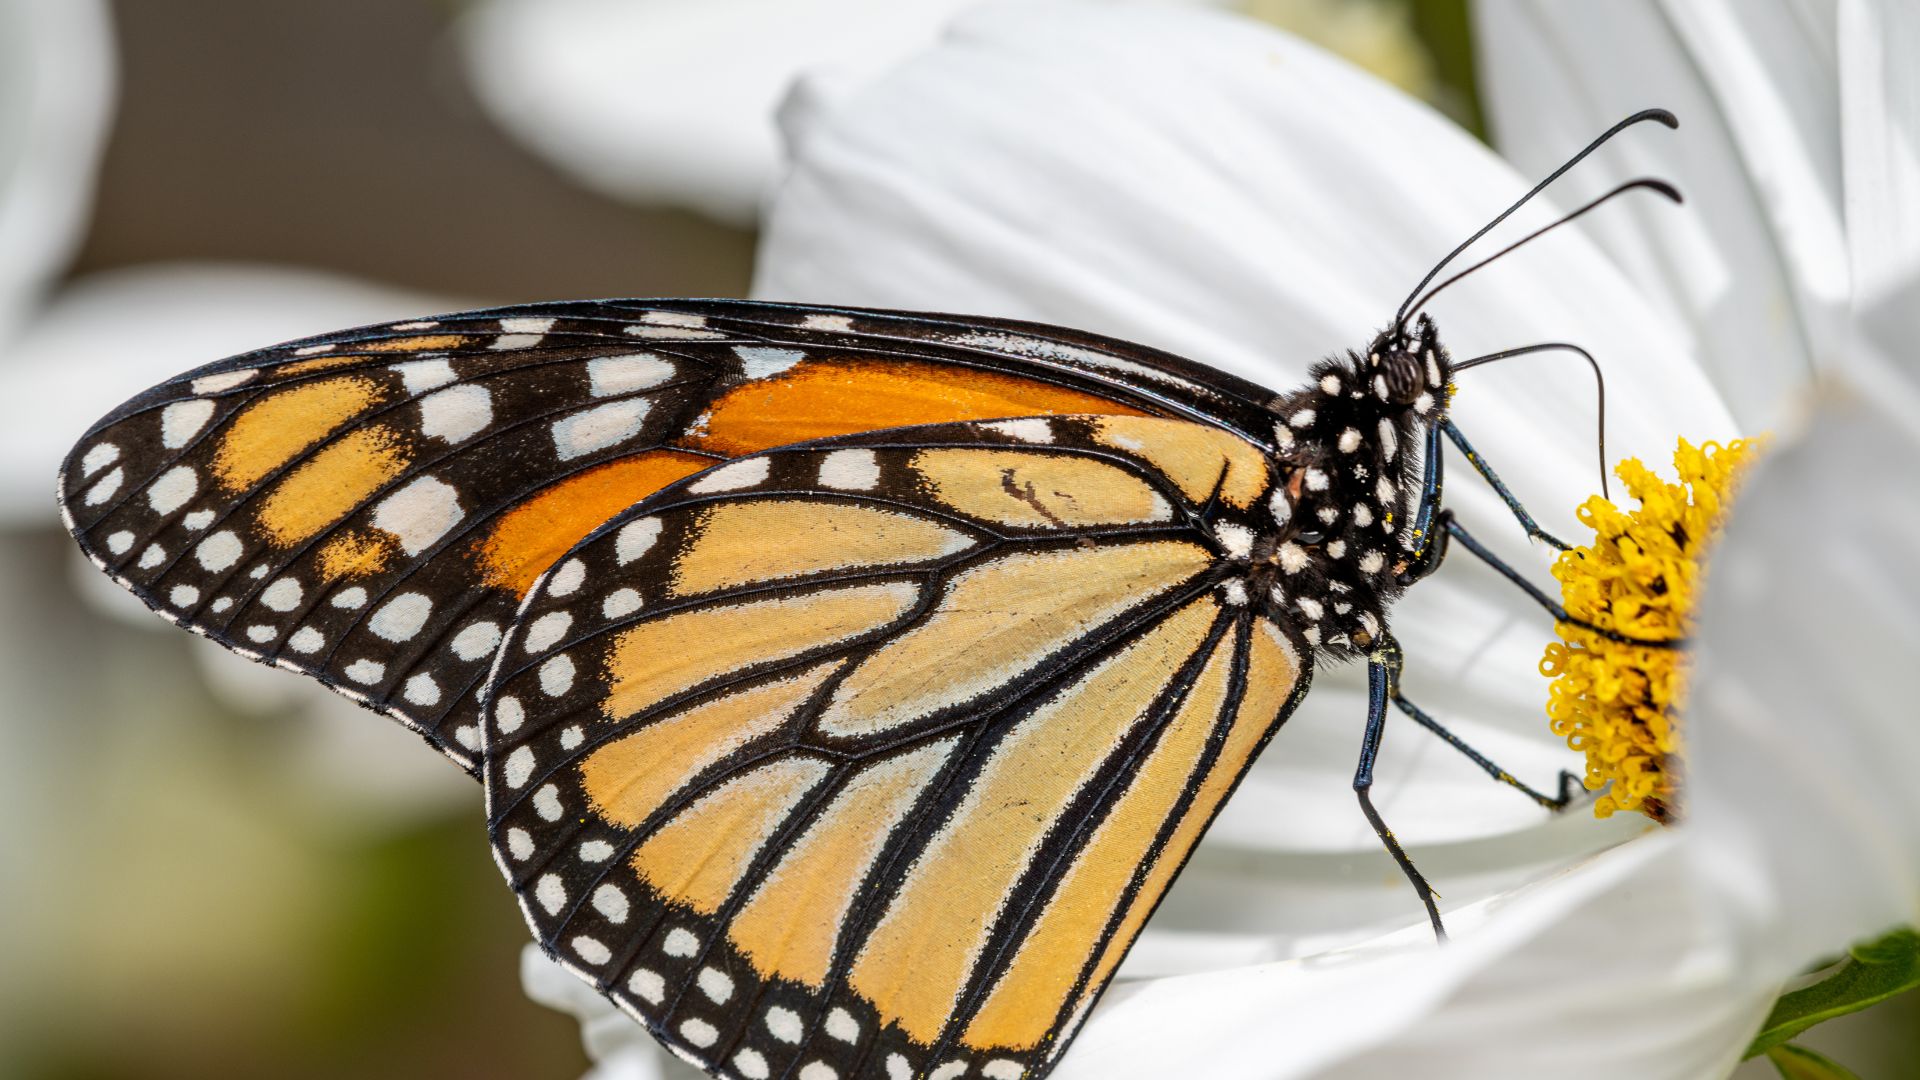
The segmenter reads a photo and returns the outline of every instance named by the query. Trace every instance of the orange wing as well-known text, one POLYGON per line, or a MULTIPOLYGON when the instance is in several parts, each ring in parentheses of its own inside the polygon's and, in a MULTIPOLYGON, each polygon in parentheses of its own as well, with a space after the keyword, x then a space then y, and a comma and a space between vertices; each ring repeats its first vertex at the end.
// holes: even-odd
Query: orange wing
POLYGON ((581 537, 663 486, 739 455, 812 438, 929 422, 1064 413, 1183 416, 1263 439, 1266 391, 1163 354, 1070 331, 1002 322, 739 302, 610 302, 540 305, 445 316, 334 334, 248 354, 170 381, 123 405, 82 438, 65 465, 59 487, 68 525, 89 557, 161 615, 252 658, 308 674, 344 695, 402 721, 470 771, 479 747, 478 692, 488 664, 526 589, 581 537))
POLYGON ((1245 536, 1273 530, 1274 475, 1264 450, 1215 427, 1163 418, 1111 415, 1025 418, 874 432, 753 454, 671 486, 576 547, 534 589, 501 653, 489 697, 484 770, 496 856, 541 943, 680 1054, 720 1076, 1037 1078, 1050 1068, 1226 795, 1309 682, 1306 644, 1259 613, 1245 536))

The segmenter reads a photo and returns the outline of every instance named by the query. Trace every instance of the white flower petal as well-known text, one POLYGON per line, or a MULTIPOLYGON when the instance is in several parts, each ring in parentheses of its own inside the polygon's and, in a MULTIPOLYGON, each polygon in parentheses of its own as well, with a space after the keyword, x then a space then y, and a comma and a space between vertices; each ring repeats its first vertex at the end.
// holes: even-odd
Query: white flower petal
POLYGON ((115 83, 112 29, 107 5, 99 0, 0 0, 0 349, 8 345, 28 312, 80 242, 92 200, 94 175, 110 124, 115 83))
POLYGON ((826 64, 845 74, 878 69, 931 34, 964 0, 705 0, 491 0, 477 6, 464 23, 463 43, 470 77, 481 100, 501 124, 532 148, 596 189, 631 200, 687 204, 725 221, 752 224, 779 160, 774 111, 793 78, 804 69, 826 64))
POLYGON ((1912 44, 1920 39, 1920 8, 1903 0, 1855 0, 1839 5, 1839 120, 1855 311, 1864 311, 1920 274, 1920 75, 1911 61, 1912 44))
POLYGON ((520 968, 522 990, 535 1002, 574 1016, 581 1023, 583 1044, 596 1065, 584 1080, 679 1080, 702 1075, 670 1058, 651 1035, 586 982, 546 955, 537 945, 529 944, 522 948, 520 968))
POLYGON ((1911 411, 1890 407, 1885 396, 1836 390, 1823 401, 1805 438, 1763 461, 1731 517, 1703 605, 1690 730, 1692 825, 1707 859, 1702 873, 1725 890, 1747 933, 1745 945, 1784 975, 1853 941, 1902 924, 1920 924, 1920 789, 1911 776, 1920 748, 1910 688, 1912 662, 1920 653, 1920 491, 1911 480, 1912 463, 1920 457, 1920 427, 1911 411))
MULTIPOLYGON (((795 116, 793 169, 772 207, 755 292, 767 297, 1026 317, 1102 331, 1170 349, 1279 388, 1295 384, 1315 358, 1364 343, 1436 259, 1527 186, 1480 145, 1423 106, 1316 49, 1238 19, 1175 10, 1062 5, 992 8, 965 15, 940 44, 861 90, 795 116)), ((1602 357, 1613 396, 1611 451, 1665 459, 1675 436, 1728 437, 1734 427, 1677 336, 1593 247, 1569 233, 1476 275, 1435 304, 1457 355, 1544 339, 1576 340, 1602 357)), ((1452 566, 1408 594, 1393 622, 1409 653, 1408 692, 1452 723, 1531 741, 1509 769, 1536 769, 1556 746, 1540 719, 1544 688, 1533 672, 1549 625, 1507 585, 1460 553, 1452 566)), ((1571 508, 1597 485, 1589 423, 1592 385, 1572 360, 1535 357, 1463 379, 1459 422, 1551 529, 1572 532, 1571 508)), ((1316 674, 1316 689, 1267 759, 1315 769, 1329 790, 1351 777, 1363 714, 1329 688, 1357 689, 1365 674, 1354 668, 1316 674), (1288 741, 1311 729, 1327 752, 1295 758, 1288 741)), ((1389 816, 1408 839, 1453 838, 1537 822, 1538 808, 1487 783, 1478 810, 1434 800, 1389 816)), ((1397 717, 1380 780, 1389 803, 1462 765, 1428 736, 1397 717)), ((1527 551, 1506 511, 1476 478, 1456 475, 1447 492, 1463 523, 1544 579, 1544 555, 1527 551)), ((1373 843, 1345 795, 1346 816, 1297 841, 1320 850, 1373 843)), ((1545 220, 1550 210, 1532 207, 1517 224, 1545 220)), ((1557 768, 1528 776, 1550 786, 1557 768)))
POLYGON ((1455 916, 1455 942, 1437 950, 1421 925, 1358 947, 1294 961, 1114 987, 1062 1062, 1057 1077, 1195 1075, 1223 1077, 1487 1077, 1489 1054, 1497 1054, 1503 1076, 1699 1078, 1724 1074, 1734 1064, 1771 997, 1770 987, 1751 987, 1732 955, 1703 934, 1678 836, 1656 834, 1455 916))
POLYGON ((461 306, 455 301, 399 291, 313 271, 280 267, 197 264, 175 264, 101 273, 66 288, 36 320, 0 366, 0 400, 17 403, 6 425, 0 427, 0 456, 12 464, 0 477, 0 522, 52 521, 55 511, 51 483, 60 459, 91 422, 148 386, 226 356, 306 335, 461 306))
POLYGON ((1498 146, 1529 173, 1550 168, 1579 144, 1629 113, 1655 105, 1675 111, 1683 126, 1672 134, 1647 130, 1583 168, 1576 190, 1591 193, 1636 176, 1665 175, 1688 196, 1688 211, 1677 216, 1652 205, 1594 214, 1581 222, 1642 286, 1652 304, 1691 327, 1700 360, 1715 378, 1747 431, 1779 423, 1794 389, 1839 345, 1849 290, 1842 196, 1834 26, 1821 7, 1787 0, 1629 0, 1601 5, 1557 3, 1546 0, 1477 0, 1475 27, 1481 79, 1498 146))

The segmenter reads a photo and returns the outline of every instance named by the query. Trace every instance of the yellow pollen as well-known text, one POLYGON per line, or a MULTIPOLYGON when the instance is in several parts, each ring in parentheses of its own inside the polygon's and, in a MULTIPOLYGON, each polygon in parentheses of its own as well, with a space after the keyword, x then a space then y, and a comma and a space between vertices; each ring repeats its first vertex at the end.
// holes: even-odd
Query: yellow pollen
MULTIPOLYGON (((1593 544, 1561 552, 1553 568, 1568 614, 1598 627, 1640 640, 1671 640, 1690 636, 1705 554, 1717 535, 1740 478, 1764 443, 1763 438, 1694 446, 1682 438, 1673 459, 1680 482, 1667 484, 1635 458, 1622 462, 1615 470, 1640 508, 1628 512, 1595 495, 1579 507, 1578 518, 1596 532, 1593 544)), ((1542 674, 1552 678, 1547 706, 1551 729, 1587 758, 1585 785, 1588 790, 1610 789, 1594 803, 1595 817, 1605 818, 1620 810, 1636 810, 1664 824, 1679 819, 1685 767, 1682 709, 1688 664, 1683 650, 1623 644, 1563 622, 1539 665, 1542 674)))

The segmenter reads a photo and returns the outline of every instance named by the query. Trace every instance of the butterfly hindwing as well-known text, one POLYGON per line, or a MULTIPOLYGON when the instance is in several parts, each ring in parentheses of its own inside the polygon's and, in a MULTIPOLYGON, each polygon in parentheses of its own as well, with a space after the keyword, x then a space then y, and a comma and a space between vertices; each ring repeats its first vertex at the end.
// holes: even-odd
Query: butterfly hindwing
POLYGON ((60 491, 69 526, 89 557, 163 616, 254 658, 299 671, 410 726, 466 768, 475 765, 478 690, 495 647, 529 586, 558 556, 617 512, 665 485, 733 457, 807 439, 929 422, 1052 413, 1187 416, 1263 439, 1263 390, 1161 353, 1065 330, 994 321, 727 301, 607 302, 547 304, 445 316, 334 334, 245 355, 163 384, 114 411, 79 443, 63 468, 60 491))
POLYGON ((1245 537, 1267 510, 1275 480, 1263 449, 1219 427, 1151 416, 1075 415, 950 424, 852 435, 750 455, 670 486, 581 543, 534 588, 499 653, 488 693, 484 770, 495 853, 541 943, 683 1055, 725 1075, 802 1077, 1039 1076, 1050 1067, 1228 791, 1307 685, 1303 651, 1247 603, 1245 537))

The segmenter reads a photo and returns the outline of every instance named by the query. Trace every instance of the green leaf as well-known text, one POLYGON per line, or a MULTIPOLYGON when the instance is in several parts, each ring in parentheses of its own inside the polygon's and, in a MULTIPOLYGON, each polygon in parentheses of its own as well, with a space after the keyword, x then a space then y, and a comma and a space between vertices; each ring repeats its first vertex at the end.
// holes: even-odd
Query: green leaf
POLYGON ((1784 1043, 1767 1052, 1767 1056, 1785 1080, 1861 1080, 1854 1072, 1809 1049, 1788 1043, 1784 1043))
MULTIPOLYGON (((1831 976, 1808 987, 1781 996, 1745 1055, 1749 1058, 1773 1051, 1812 1026, 1833 1018, 1855 1012, 1920 986, 1920 933, 1909 927, 1851 948, 1847 962, 1831 976)), ((1851 1076, 1843 1070, 1835 1073, 1786 1073, 1790 1076, 1851 1076)), ((1796 1047, 1791 1052, 1805 1055, 1812 1053, 1796 1047)), ((1773 1062, 1787 1072, 1777 1057, 1773 1062)))

